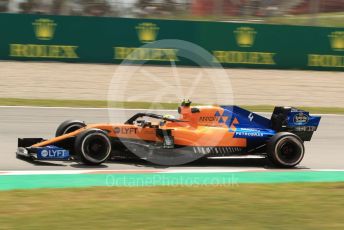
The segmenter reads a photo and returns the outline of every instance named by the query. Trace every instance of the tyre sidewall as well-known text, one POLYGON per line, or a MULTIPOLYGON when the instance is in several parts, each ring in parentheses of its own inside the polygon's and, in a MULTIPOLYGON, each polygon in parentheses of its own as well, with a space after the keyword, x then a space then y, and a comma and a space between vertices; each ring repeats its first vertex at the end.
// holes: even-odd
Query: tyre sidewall
POLYGON ((299 164, 302 160, 304 156, 305 152, 305 150, 303 142, 298 136, 292 133, 286 132, 281 132, 272 137, 268 143, 267 148, 267 155, 270 161, 276 165, 281 167, 290 168, 295 166, 299 164), (278 150, 279 145, 286 139, 287 139, 293 142, 298 145, 301 150, 302 151, 300 156, 297 160, 292 163, 289 163, 285 162, 279 157, 278 150))
POLYGON ((103 131, 99 129, 89 129, 84 131, 77 136, 75 140, 75 150, 78 157, 80 161, 86 164, 94 165, 98 165, 106 161, 109 157, 111 153, 111 142, 106 132, 103 131), (85 145, 86 141, 93 136, 98 136, 103 138, 107 144, 107 150, 106 155, 103 159, 99 160, 95 159, 88 155, 85 151, 86 146, 85 145))

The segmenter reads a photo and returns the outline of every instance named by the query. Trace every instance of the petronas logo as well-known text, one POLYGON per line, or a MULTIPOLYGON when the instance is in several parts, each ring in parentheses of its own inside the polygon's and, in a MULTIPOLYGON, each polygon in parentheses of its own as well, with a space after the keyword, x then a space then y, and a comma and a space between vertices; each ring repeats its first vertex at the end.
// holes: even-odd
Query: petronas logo
POLYGON ((157 24, 152 23, 144 22, 146 23, 141 23, 136 27, 138 34, 139 40, 144 43, 147 43, 155 41, 157 37, 159 29, 160 28, 155 25, 157 24))
POLYGON ((57 25, 53 20, 45 18, 41 18, 36 20, 32 23, 34 27, 35 34, 38 40, 50 40, 54 37, 55 29, 57 25))
POLYGON ((332 32, 329 36, 331 46, 333 50, 338 51, 344 51, 344 31, 334 31, 336 32, 332 32))
POLYGON ((243 47, 250 47, 254 44, 255 38, 255 37, 257 33, 253 28, 249 27, 238 27, 234 32, 238 46, 243 47))

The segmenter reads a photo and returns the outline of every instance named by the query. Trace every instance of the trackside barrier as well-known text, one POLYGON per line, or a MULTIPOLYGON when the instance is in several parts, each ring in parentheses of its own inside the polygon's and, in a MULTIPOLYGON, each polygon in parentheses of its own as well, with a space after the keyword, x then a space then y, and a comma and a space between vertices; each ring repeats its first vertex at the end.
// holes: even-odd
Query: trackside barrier
POLYGON ((0 60, 33 60, 73 62, 106 63, 119 63, 126 59, 134 61, 147 61, 152 64, 169 64, 172 60, 178 65, 194 65, 191 61, 178 57, 179 50, 167 47, 162 47, 138 48, 146 44, 153 44, 154 41, 164 39, 180 39, 195 43, 212 53, 214 57, 212 62, 219 62, 225 67, 288 69, 344 70, 344 28, 273 25, 238 23, 141 19, 110 18, 100 17, 60 16, 12 14, 0 14, 0 60), (131 52, 136 48, 140 49, 136 52, 131 52))

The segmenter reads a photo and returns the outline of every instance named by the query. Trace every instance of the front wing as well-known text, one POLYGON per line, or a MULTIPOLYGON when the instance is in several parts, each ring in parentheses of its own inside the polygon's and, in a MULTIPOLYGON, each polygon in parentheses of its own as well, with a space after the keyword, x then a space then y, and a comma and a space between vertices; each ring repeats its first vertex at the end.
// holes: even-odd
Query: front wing
POLYGON ((52 145, 47 146, 43 147, 33 147, 31 146, 35 144, 44 141, 44 139, 42 138, 19 138, 18 141, 18 147, 16 152, 16 156, 19 158, 25 158, 33 160, 68 160, 71 158, 69 150, 68 150, 52 145))

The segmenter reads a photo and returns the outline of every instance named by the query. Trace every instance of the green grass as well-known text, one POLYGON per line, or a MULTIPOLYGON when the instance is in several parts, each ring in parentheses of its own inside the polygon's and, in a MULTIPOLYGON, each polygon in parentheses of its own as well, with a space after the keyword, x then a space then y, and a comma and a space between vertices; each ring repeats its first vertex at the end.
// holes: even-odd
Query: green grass
MULTIPOLYGON (((199 16, 191 15, 186 13, 184 14, 180 14, 176 15, 174 19, 181 20, 186 20, 209 21, 231 21, 242 22, 259 23, 270 24, 293 25, 320 26, 331 27, 344 27, 344 12, 332 12, 328 13, 321 13, 314 15, 310 14, 298 15, 294 15, 272 16, 268 17, 254 16, 238 16, 216 15, 217 14, 203 16, 199 16)), ((167 19, 171 18, 171 16, 164 17, 158 17, 160 18, 167 19)), ((153 16, 152 18, 157 18, 153 16)))
POLYGON ((344 183, 300 183, 298 184, 244 185, 230 186, 204 186, 188 187, 178 186, 129 188, 107 187, 80 189, 57 189, 23 190, 0 192, 0 229, 140 229, 344 229, 344 183))
MULTIPOLYGON (((45 99, 29 99, 7 98, 0 98, 0 106, 34 106, 57 107, 81 107, 104 108, 111 107, 116 108, 139 109, 176 109, 179 105, 179 103, 165 103, 153 104, 149 102, 110 102, 99 100, 67 100, 45 99)), ((312 113, 329 114, 344 114, 344 108, 334 107, 299 107, 297 108, 303 109, 312 113)), ((252 111, 263 112, 272 112, 274 107, 273 105, 241 105, 242 107, 252 111)))
POLYGON ((278 24, 299 25, 312 25, 316 26, 335 27, 344 27, 344 15, 343 11, 338 13, 324 13, 318 14, 314 16, 309 14, 305 15, 294 15, 277 17, 273 17, 267 18, 265 22, 268 23, 278 24))
MULTIPOLYGON (((30 99, 8 98, 0 98, 0 106, 35 106, 58 107, 79 107, 102 108, 108 108, 106 107, 120 108, 137 109, 135 108, 143 109, 152 108, 152 103, 148 102, 112 102, 108 103, 108 101, 98 100, 70 100, 48 99, 30 99)), ((176 109, 179 104, 175 103, 158 103, 160 104, 155 106, 156 108, 167 109, 176 109)))

